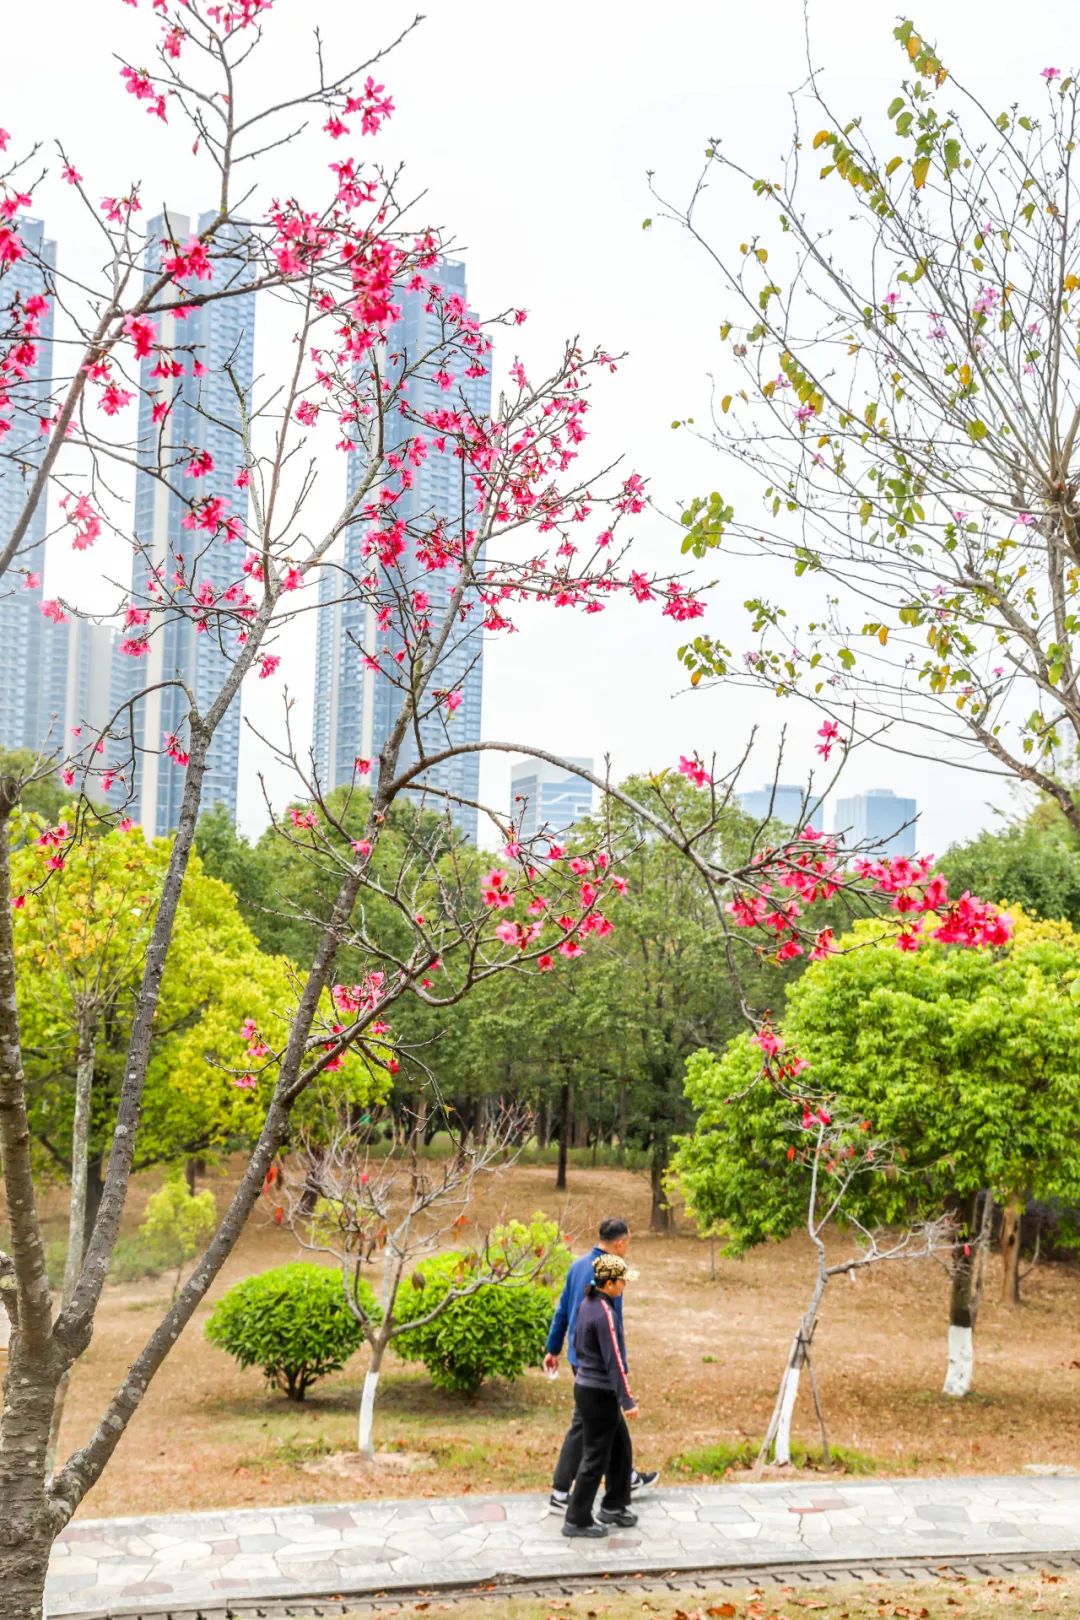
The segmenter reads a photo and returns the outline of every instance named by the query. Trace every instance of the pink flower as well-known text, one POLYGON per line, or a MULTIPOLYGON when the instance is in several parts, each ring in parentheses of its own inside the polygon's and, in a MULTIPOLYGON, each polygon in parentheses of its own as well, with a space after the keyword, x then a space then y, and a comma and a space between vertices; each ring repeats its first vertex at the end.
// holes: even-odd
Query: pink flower
POLYGON ((24 579, 23 586, 24 589, 33 590, 40 587, 42 580, 41 574, 31 571, 26 574, 24 579))
POLYGON ((122 409, 128 405, 135 396, 134 392, 122 389, 114 382, 110 382, 103 391, 100 400, 101 409, 109 416, 115 415, 122 409))
POLYGON ((453 713, 462 705, 464 693, 460 689, 447 693, 444 699, 444 705, 449 713, 453 713))
POLYGON ((308 400, 303 400, 297 407, 295 413, 297 419, 304 425, 313 426, 317 421, 319 409, 317 405, 308 400))
POLYGON ((124 334, 132 340, 136 359, 143 359, 150 355, 157 336, 156 329, 149 320, 129 314, 124 319, 124 334))
POLYGON ((288 569, 282 581, 282 590, 287 591, 293 591, 303 587, 304 577, 300 569, 293 566, 288 569))
POLYGON ((70 185, 80 184, 84 177, 70 164, 65 166, 61 172, 64 180, 70 185))
POLYGON ((357 756, 354 762, 354 770, 360 775, 366 775, 370 772, 371 766, 371 760, 357 756))
POLYGON ((766 1057, 774 1057, 783 1052, 784 1048, 784 1041, 774 1031, 767 1027, 756 1033, 752 1038, 752 1043, 758 1046, 766 1057))
POLYGON ((67 616, 57 599, 46 599, 41 602, 40 611, 44 616, 53 620, 58 624, 67 622, 67 616))
POLYGON ((712 779, 705 770, 704 766, 698 761, 696 756, 692 759, 685 756, 680 756, 679 772, 687 777, 696 787, 703 787, 711 784, 712 779))
POLYGON ((259 679, 268 679, 276 672, 281 660, 279 655, 265 654, 256 661, 260 664, 259 679))
POLYGON ((1056 67, 1046 67, 1041 72, 1041 76, 1049 83, 1061 76, 1061 69, 1056 67))

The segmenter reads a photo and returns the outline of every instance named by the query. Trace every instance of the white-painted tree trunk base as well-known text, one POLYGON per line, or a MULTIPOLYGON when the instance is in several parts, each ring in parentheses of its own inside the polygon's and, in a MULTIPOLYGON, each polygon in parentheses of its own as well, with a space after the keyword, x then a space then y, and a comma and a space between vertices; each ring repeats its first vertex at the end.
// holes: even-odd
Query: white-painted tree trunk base
POLYGON ((785 1370, 776 1435, 773 1447, 773 1461, 778 1466, 786 1466, 791 1464, 791 1434, 792 1418, 798 1392, 801 1368, 790 1366, 785 1370))
POLYGON ((951 1326, 948 1331, 948 1365, 943 1390, 944 1394, 955 1397, 964 1397, 972 1388, 974 1360, 973 1331, 970 1327, 951 1326))
POLYGON ((359 1414, 358 1449, 362 1455, 369 1458, 373 1457, 373 1419, 376 1393, 379 1376, 378 1372, 368 1371, 364 1380, 359 1414))

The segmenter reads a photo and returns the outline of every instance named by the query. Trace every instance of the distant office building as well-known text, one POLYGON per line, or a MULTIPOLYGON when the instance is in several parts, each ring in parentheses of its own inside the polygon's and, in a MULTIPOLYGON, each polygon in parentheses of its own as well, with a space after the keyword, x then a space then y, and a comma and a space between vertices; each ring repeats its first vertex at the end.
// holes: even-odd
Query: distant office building
POLYGON ((834 816, 834 830, 844 833, 847 846, 865 845, 871 856, 890 855, 912 856, 915 852, 916 844, 914 822, 917 812, 917 800, 896 795, 891 789, 872 789, 867 792, 836 800, 834 816))
MULTIPOLYGON (((367 525, 357 523, 348 528, 342 570, 331 567, 322 571, 316 653, 316 682, 313 735, 316 764, 324 791, 351 781, 357 756, 376 761, 400 709, 403 693, 390 674, 403 644, 399 621, 380 629, 369 606, 357 600, 350 581, 368 573, 372 563, 361 555, 367 525), (365 668, 365 653, 380 660, 380 671, 365 668)), ((491 375, 468 377, 469 356, 440 344, 441 318, 426 291, 399 289, 394 296, 402 311, 387 337, 389 378, 400 375, 402 356, 428 355, 421 372, 409 384, 409 402, 416 415, 462 404, 480 418, 490 413, 491 375)), ((440 521, 445 533, 460 534, 461 465, 449 443, 442 451, 429 438, 426 458, 413 472, 413 484, 395 504, 394 511, 408 526, 407 548, 394 568, 394 591, 422 591, 428 599, 427 615, 436 626, 459 579, 456 568, 429 571, 415 558, 415 542, 440 521)), ((424 751, 435 753, 448 741, 463 742, 479 740, 483 681, 483 630, 476 611, 454 628, 433 685, 463 694, 450 722, 440 706, 420 726, 424 751)), ((454 821, 473 843, 478 832, 479 755, 459 756, 433 768, 424 780, 438 791, 427 803, 442 810, 447 792, 467 802, 451 806, 454 821)), ((449 296, 467 297, 465 265, 443 261, 426 274, 449 296)), ((385 449, 392 452, 416 431, 396 410, 385 422, 385 449)), ((349 489, 355 490, 367 467, 362 451, 349 456, 349 489)), ((414 763, 418 754, 411 734, 402 747, 401 765, 414 763)))
MULTIPOLYGON (((187 369, 184 377, 164 386, 177 390, 174 405, 162 425, 152 423, 153 392, 164 385, 150 373, 158 357, 153 354, 142 362, 139 429, 140 445, 148 447, 163 433, 165 459, 193 451, 209 451, 214 469, 184 490, 193 497, 225 497, 229 512, 244 515, 234 480, 242 456, 235 382, 246 395, 252 385, 255 293, 242 293, 190 309, 181 323, 171 314, 154 317, 163 347, 181 346, 187 369), (194 375, 196 360, 206 368, 201 378, 194 375)), ((151 567, 168 579, 180 558, 199 557, 198 578, 219 593, 238 578, 239 548, 217 539, 195 545, 192 532, 181 527, 189 502, 173 492, 146 467, 136 474, 135 531, 141 548, 135 556, 132 599, 145 604, 151 567)), ((187 699, 179 687, 165 685, 135 705, 135 791, 125 784, 130 811, 149 837, 165 834, 177 828, 185 776, 161 751, 167 734, 186 740, 187 699)), ((203 713, 222 685, 232 654, 212 633, 199 633, 190 613, 167 616, 153 636, 149 657, 114 656, 113 707, 132 694, 179 676, 203 713)), ((203 793, 203 806, 220 805, 236 816, 241 715, 239 697, 221 721, 209 749, 203 793)), ((165 236, 168 227, 181 245, 206 228, 217 215, 207 212, 195 222, 170 211, 148 222, 149 276, 171 247, 165 236)), ((242 273, 242 264, 218 260, 214 271, 220 281, 242 273)), ((118 742, 113 757, 121 770, 131 761, 131 738, 118 742)))
MULTIPOLYGON (((756 822, 762 823, 770 819, 786 827, 796 827, 804 817, 805 792, 801 786, 792 784, 767 784, 760 789, 743 791, 737 795, 740 809, 756 822)), ((823 823, 821 800, 811 800, 807 822, 820 831, 823 823)))
POLYGON ((113 630, 73 616, 65 624, 47 626, 41 670, 41 701, 44 712, 44 729, 65 754, 76 753, 103 732, 112 716, 113 630))
MULTIPOLYGON (((529 759, 513 765, 511 773, 512 789, 511 816, 523 842, 544 831, 555 836, 565 834, 592 812, 594 795, 593 785, 573 772, 543 760, 529 759)), ((594 763, 591 758, 569 757, 566 764, 592 772, 594 763)))
MULTIPOLYGON (((43 645, 52 632, 61 629, 42 617, 43 586, 27 582, 44 574, 47 503, 41 499, 13 562, 0 582, 0 749, 41 748, 48 736, 47 710, 42 705, 40 674, 43 645)), ((23 380, 8 378, 5 389, 12 402, 4 414, 11 426, 3 439, 3 454, 0 460, 0 547, 7 543, 23 511, 29 486, 46 445, 39 419, 52 374, 52 299, 46 314, 37 320, 36 357, 23 380)), ((55 268, 55 244, 45 238, 42 221, 23 219, 18 232, 27 252, 7 269, 0 286, 0 324, 12 324, 6 312, 14 305, 47 292, 47 271, 55 268)))

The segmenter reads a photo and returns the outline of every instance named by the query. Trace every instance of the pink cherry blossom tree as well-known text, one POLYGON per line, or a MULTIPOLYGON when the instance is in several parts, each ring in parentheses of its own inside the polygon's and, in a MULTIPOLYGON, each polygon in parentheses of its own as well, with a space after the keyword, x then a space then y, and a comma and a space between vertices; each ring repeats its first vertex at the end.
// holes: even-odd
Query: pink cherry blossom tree
MULTIPOLYGON (((683 579, 661 579, 629 565, 627 527, 646 499, 639 474, 582 467, 592 380, 616 362, 571 342, 534 381, 516 360, 495 410, 479 414, 455 388, 446 355, 477 375, 490 369, 495 326, 511 345, 520 310, 482 326, 434 275, 446 240, 411 215, 398 169, 364 153, 394 109, 376 55, 331 69, 320 39, 283 96, 267 96, 260 65, 271 0, 159 0, 124 13, 118 90, 151 162, 155 140, 190 143, 215 206, 194 235, 141 227, 142 197, 159 195, 154 178, 119 188, 79 172, 79 154, 60 147, 51 158, 24 137, 0 136, 10 160, 0 175, 0 450, 24 493, 16 519, 0 540, 0 590, 37 588, 42 556, 35 521, 45 510, 55 543, 83 553, 113 536, 131 558, 114 603, 134 681, 122 706, 97 736, 42 735, 38 763, 0 778, 0 1157, 10 1238, 0 1257, 0 1300, 13 1330, 0 1433, 0 1583, 20 1615, 40 1616, 50 1546, 109 1464, 149 1385, 232 1251, 308 1091, 330 1086, 347 1053, 359 1052, 374 1075, 395 1070, 394 1007, 409 995, 448 1007, 496 972, 546 972, 558 954, 573 959, 611 927, 621 883, 608 830, 571 856, 490 809, 502 853, 481 872, 451 833, 458 802, 431 777, 441 763, 471 749, 543 753, 511 742, 455 743, 452 728, 461 688, 447 679, 448 653, 462 624, 505 635, 525 602, 596 615, 618 594, 683 623, 699 618, 703 603, 683 579), (311 958, 270 1027, 252 1016, 218 1060, 252 1101, 251 1146, 237 1190, 193 1272, 104 1405, 93 1433, 50 1471, 47 1452, 58 1390, 89 1344, 130 1187, 154 1024, 215 738, 247 679, 286 681, 282 628, 344 599, 387 636, 360 649, 395 691, 396 714, 377 761, 356 760, 356 783, 372 781, 359 837, 336 818, 311 762, 292 744, 287 694, 275 747, 295 767, 305 796, 283 827, 333 879, 311 958), (11 911, 35 905, 72 844, 112 818, 123 827, 140 772, 179 772, 179 812, 134 1009, 104 1188, 76 1279, 54 1310, 31 1158, 11 911), (52 184, 76 188, 105 250, 95 279, 41 262, 42 293, 26 296, 8 275, 33 254, 26 211, 52 184), (254 388, 197 341, 199 313, 255 296, 274 302, 286 334, 254 388), (40 880, 12 892, 12 821, 27 785, 53 770, 81 800, 78 814, 40 839, 40 880), (417 463, 435 447, 460 469, 455 518, 404 519, 398 510, 417 463), (439 804, 446 828, 436 844, 422 828, 388 880, 375 858, 394 805, 439 804), (133 521, 123 481, 134 467, 185 514, 163 554, 133 521), (171 673, 163 647, 180 628, 216 648, 220 677, 208 702, 171 673), (400 287, 425 295, 438 333, 430 350, 406 353, 394 327, 400 287), (182 424, 229 416, 232 453, 224 469, 182 424), (315 146, 302 197, 286 194, 277 177, 284 149, 315 146), (62 326, 64 359, 41 377, 37 346, 50 308, 62 326), (368 964, 356 984, 334 982, 342 945, 358 945, 368 964), (343 570, 336 548, 350 527, 363 531, 364 568, 343 570), (421 584, 425 572, 449 574, 455 583, 436 607, 421 584), (318 454, 310 436, 330 423, 338 451, 318 454), (373 927, 376 900, 396 921, 388 933, 373 927), (346 453, 363 472, 344 496, 346 453), (437 409, 423 405, 425 383, 445 396, 437 409), (154 733, 167 696, 173 722, 154 733)), ((910 919, 990 944, 1002 922, 970 899, 951 906, 926 867, 851 870, 840 847, 797 834, 732 871, 710 854, 701 833, 644 804, 634 815, 680 850, 708 882, 730 969, 740 934, 788 955, 831 948, 804 914, 823 893, 850 892, 853 905, 894 908, 881 936, 913 936, 910 919)), ((692 755, 681 767, 721 815, 736 782, 692 755)), ((42 603, 47 632, 79 612, 62 592, 42 603)))

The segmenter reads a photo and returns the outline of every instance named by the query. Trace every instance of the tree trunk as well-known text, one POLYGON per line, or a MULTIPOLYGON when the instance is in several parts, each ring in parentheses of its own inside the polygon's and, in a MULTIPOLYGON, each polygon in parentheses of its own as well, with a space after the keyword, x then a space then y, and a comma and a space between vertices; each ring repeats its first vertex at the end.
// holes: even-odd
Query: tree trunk
POLYGON ((567 1190, 567 1172, 568 1152, 572 1121, 571 1096, 571 1088, 568 1082, 564 1082, 561 1088, 560 1099, 559 1153, 556 1186, 556 1190, 567 1190))
POLYGON ((587 1148, 589 1141, 589 1121, 587 1112, 583 1110, 579 1113, 575 1113, 574 1126, 574 1146, 579 1149, 587 1148))
POLYGON ((668 1145, 665 1140, 654 1143, 650 1166, 651 1207, 650 1222, 650 1231, 658 1233, 669 1233, 673 1228, 672 1212, 668 1202, 664 1182, 668 1159, 668 1145))
MULTIPOLYGON (((100 1015, 96 1006, 79 1008, 74 1110, 72 1131, 71 1180, 67 1253, 61 1295, 61 1310, 68 1310, 72 1302, 82 1265, 85 1248, 89 1140, 97 1029, 100 1015)), ((62 1376, 56 1391, 46 1456, 46 1471, 51 1474, 56 1460, 61 1422, 71 1376, 69 1367, 62 1376)))
POLYGON ((55 1381, 45 1356, 37 1356, 20 1347, 18 1333, 13 1335, 11 1365, 5 1391, 3 1438, 0 1456, 0 1609, 15 1620, 43 1620, 44 1591, 52 1543, 64 1520, 50 1513, 44 1493, 46 1443, 55 1402, 55 1381))
POLYGON ((1006 1303, 1014 1306, 1021 1304, 1020 1283, 1021 1226, 1024 1204, 1020 1198, 1013 1196, 1008 1198, 1003 1208, 1002 1226, 1000 1240, 1003 1270, 1001 1299, 1006 1303))
POLYGON ((373 1420, 377 1389, 385 1345, 380 1343, 373 1347, 369 1367, 365 1375, 359 1411, 358 1432, 358 1452, 367 1461, 374 1461, 373 1420))
POLYGON ((628 1085, 624 1078, 619 1084, 617 1134, 618 1132, 618 1162, 620 1166, 625 1165, 629 1118, 628 1085))
POLYGON ((948 1363, 942 1393, 958 1398, 965 1396, 972 1388, 974 1361, 974 1331, 981 1294, 983 1266, 993 1202, 989 1193, 979 1192, 970 1204, 970 1217, 960 1229, 960 1245, 954 1253, 948 1337, 948 1363))
POLYGON ((310 1156, 299 1206, 299 1214, 303 1216, 312 1216, 321 1193, 320 1168, 324 1153, 322 1148, 313 1144, 309 1150, 310 1156))
POLYGON ((87 1162, 86 1173, 85 1211, 83 1248, 84 1252, 92 1234, 104 1192, 104 1160, 100 1157, 90 1157, 87 1162))
POLYGON ((535 1132, 538 1149, 542 1151, 548 1145, 549 1135, 549 1110, 546 1098, 540 1102, 537 1112, 535 1132))
POLYGON ((195 1197, 197 1190, 197 1180, 200 1175, 204 1175, 206 1170, 206 1159, 198 1157, 186 1158, 184 1165, 184 1174, 187 1187, 190 1194, 195 1197))

